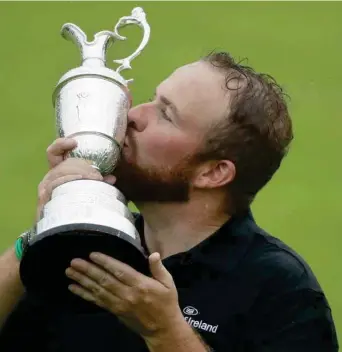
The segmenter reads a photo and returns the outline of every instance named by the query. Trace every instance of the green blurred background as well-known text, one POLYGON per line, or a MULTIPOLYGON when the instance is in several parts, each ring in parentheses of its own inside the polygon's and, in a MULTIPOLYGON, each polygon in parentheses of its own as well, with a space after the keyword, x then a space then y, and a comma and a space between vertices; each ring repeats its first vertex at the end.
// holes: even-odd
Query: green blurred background
MULTIPOLYGON (((342 3, 330 2, 146 2, 0 2, 1 55, 0 64, 1 137, 0 142, 2 160, 0 185, 2 224, 0 243, 1 251, 11 245, 19 233, 32 225, 35 212, 37 186, 47 170, 45 150, 55 137, 54 112, 51 101, 51 94, 60 76, 80 63, 80 54, 75 45, 62 39, 59 32, 63 23, 72 22, 80 26, 92 41, 93 34, 104 29, 112 29, 118 18, 129 14, 134 6, 142 6, 147 13, 152 32, 148 47, 132 64, 133 70, 123 72, 126 78, 134 77, 135 81, 131 86, 135 104, 144 101, 153 94, 155 86, 178 66, 196 59, 213 49, 229 50, 237 59, 248 58, 248 63, 258 70, 273 74, 291 96, 290 107, 294 121, 295 139, 291 151, 275 178, 260 194, 252 207, 259 224, 297 250, 311 265, 326 293, 331 304, 338 331, 342 331, 342 261, 340 252, 342 248, 341 155, 342 120, 341 116, 342 48, 342 3)), ((141 39, 139 28, 128 28, 121 31, 129 39, 111 46, 108 56, 110 60, 130 54, 141 39)))

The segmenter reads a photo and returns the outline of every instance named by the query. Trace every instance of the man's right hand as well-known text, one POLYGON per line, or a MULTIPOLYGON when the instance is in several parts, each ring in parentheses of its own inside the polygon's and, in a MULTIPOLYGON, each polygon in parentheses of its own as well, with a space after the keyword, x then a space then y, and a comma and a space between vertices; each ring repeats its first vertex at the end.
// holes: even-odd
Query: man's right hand
POLYGON ((38 193, 37 220, 39 219, 41 212, 46 203, 50 200, 52 192, 55 188, 67 182, 82 179, 86 179, 103 181, 113 185, 115 181, 115 176, 110 175, 103 177, 102 176, 99 171, 92 167, 87 161, 77 158, 66 158, 67 153, 74 149, 77 145, 76 140, 69 138, 59 138, 52 143, 47 149, 47 158, 49 167, 49 171, 40 183, 38 187, 38 193))

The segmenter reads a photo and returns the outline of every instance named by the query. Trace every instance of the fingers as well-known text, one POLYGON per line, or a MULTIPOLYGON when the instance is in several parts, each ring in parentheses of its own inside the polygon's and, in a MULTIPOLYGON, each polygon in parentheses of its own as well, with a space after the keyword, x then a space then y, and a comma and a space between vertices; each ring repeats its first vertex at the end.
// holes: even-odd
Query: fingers
POLYGON ((72 150, 77 146, 77 144, 76 140, 69 138, 60 138, 56 140, 47 148, 47 156, 49 167, 50 169, 55 167, 56 166, 64 160, 66 154, 72 150))
POLYGON ((117 179, 112 175, 108 175, 104 177, 101 174, 96 168, 92 166, 91 162, 80 158, 69 158, 65 159, 66 154, 77 146, 76 140, 69 138, 59 138, 47 148, 47 157, 50 169, 41 182, 38 187, 38 196, 37 219, 40 219, 42 210, 45 205, 51 198, 52 191, 57 187, 67 182, 82 179, 102 181, 113 185, 117 179))
POLYGON ((81 286, 74 284, 72 284, 68 286, 68 289, 73 293, 77 295, 87 301, 98 305, 100 306, 103 305, 98 303, 100 302, 97 302, 96 297, 89 291, 85 289, 81 286))
MULTIPOLYGON (((102 175, 97 171, 93 168, 89 167, 85 169, 81 167, 74 166, 74 168, 68 167, 62 169, 64 165, 62 164, 49 172, 45 177, 38 187, 38 202, 37 207, 36 220, 40 220, 42 210, 46 203, 50 201, 53 190, 59 186, 65 183, 72 181, 83 179, 97 180, 102 181, 103 179, 102 175), (60 170, 56 168, 61 168, 60 170)), ((63 162, 67 164, 67 161, 63 162)))
POLYGON ((116 181, 116 177, 113 175, 108 175, 104 177, 103 180, 105 182, 109 184, 114 185, 116 181))
POLYGON ((61 176, 65 176, 67 174, 83 175, 83 178, 88 179, 100 180, 105 182, 109 184, 115 184, 116 179, 113 175, 109 175, 103 178, 100 172, 94 167, 93 167, 91 162, 80 158, 71 158, 65 159, 68 152, 69 152, 77 146, 77 141, 71 138, 59 138, 47 148, 47 157, 50 169, 50 172, 43 178, 43 183, 47 181, 53 180, 61 176))
POLYGON ((45 205, 51 198, 52 191, 57 187, 67 182, 82 179, 82 175, 76 174, 72 174, 74 175, 69 175, 60 177, 50 183, 46 182, 45 183, 41 183, 38 188, 38 204, 37 209, 36 220, 39 220, 41 217, 43 208, 45 205))
POLYGON ((172 276, 162 263, 159 253, 154 253, 149 256, 149 263, 151 272, 154 278, 166 287, 168 288, 172 288, 174 284, 174 282, 172 276))
POLYGON ((91 253, 90 258, 94 263, 103 268, 112 275, 118 280, 125 285, 133 287, 137 285, 146 277, 128 265, 111 257, 101 253, 91 253))
POLYGON ((42 181, 38 187, 38 198, 44 198, 46 196, 50 197, 53 189, 66 182, 81 179, 85 179, 102 181, 103 179, 102 175, 95 169, 90 166, 82 160, 78 159, 68 159, 53 169, 49 171, 42 181))
POLYGON ((83 286, 75 284, 72 284, 67 287, 72 293, 87 301, 92 303, 104 309, 111 310, 115 314, 121 313, 119 309, 122 304, 122 300, 115 296, 104 290, 100 288, 95 290, 93 289, 91 290, 87 289, 83 286), (117 306, 118 308, 114 309, 109 309, 117 306))
POLYGON ((96 169, 91 166, 88 162, 82 159, 74 158, 68 158, 47 173, 42 182, 43 183, 51 182, 55 180, 60 177, 68 175, 82 175, 83 179, 103 180, 101 173, 96 169))
POLYGON ((100 268, 95 265, 81 259, 75 259, 71 261, 71 266, 66 270, 66 274, 69 278, 78 282, 82 286, 103 300, 107 300, 115 291, 115 296, 121 299, 125 299, 129 293, 128 287, 123 284, 109 273, 100 268))
POLYGON ((47 185, 46 192, 51 195, 52 191, 59 186, 68 182, 81 179, 84 177, 80 174, 71 174, 73 175, 68 175, 62 176, 53 181, 47 185))
MULTIPOLYGON (((102 308, 106 309, 107 308, 114 304, 118 306, 121 302, 120 299, 112 295, 107 291, 102 288, 94 282, 89 279, 85 281, 85 285, 79 284, 79 285, 74 283, 69 285, 68 288, 72 293, 82 298, 87 301, 95 304, 102 308), (85 287, 90 286, 90 289, 85 287)), ((77 273, 76 277, 79 279, 75 279, 75 282, 82 281, 81 276, 77 273)))

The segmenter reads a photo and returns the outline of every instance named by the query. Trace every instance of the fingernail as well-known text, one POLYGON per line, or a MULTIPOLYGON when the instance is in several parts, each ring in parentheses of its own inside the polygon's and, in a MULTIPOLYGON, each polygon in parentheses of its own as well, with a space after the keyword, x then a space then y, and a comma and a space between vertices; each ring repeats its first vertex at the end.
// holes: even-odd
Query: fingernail
POLYGON ((71 138, 67 138, 65 142, 69 145, 72 146, 73 145, 77 145, 77 141, 76 140, 71 138))
POLYGON ((74 270, 73 269, 69 267, 70 268, 67 268, 65 272, 68 277, 73 276, 74 270))
POLYGON ((82 263, 82 259, 78 258, 74 258, 76 259, 72 259, 70 262, 70 263, 71 266, 76 265, 80 265, 78 264, 82 263))
POLYGON ((73 292, 77 292, 76 286, 72 284, 68 286, 68 288, 71 292, 75 293, 73 292))
POLYGON ((91 253, 90 255, 90 259, 94 260, 98 260, 100 256, 98 252, 97 254, 95 251, 95 253, 91 253))

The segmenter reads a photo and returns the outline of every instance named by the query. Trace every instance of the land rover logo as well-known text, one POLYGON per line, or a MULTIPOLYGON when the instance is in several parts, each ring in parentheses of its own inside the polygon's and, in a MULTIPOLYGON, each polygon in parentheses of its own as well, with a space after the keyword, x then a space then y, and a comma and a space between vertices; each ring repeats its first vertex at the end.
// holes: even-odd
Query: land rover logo
POLYGON ((183 313, 189 315, 194 316, 199 314, 199 311, 195 308, 191 306, 188 306, 183 309, 183 313))

